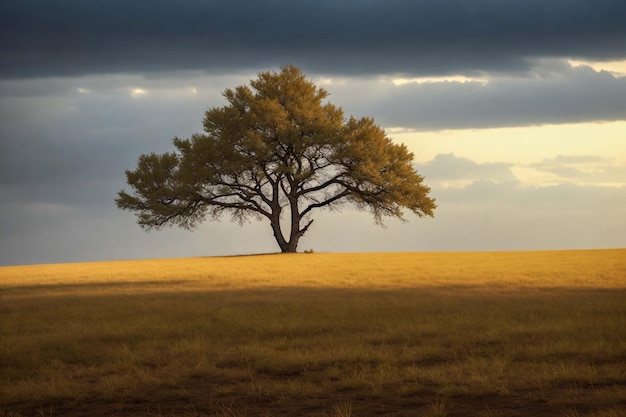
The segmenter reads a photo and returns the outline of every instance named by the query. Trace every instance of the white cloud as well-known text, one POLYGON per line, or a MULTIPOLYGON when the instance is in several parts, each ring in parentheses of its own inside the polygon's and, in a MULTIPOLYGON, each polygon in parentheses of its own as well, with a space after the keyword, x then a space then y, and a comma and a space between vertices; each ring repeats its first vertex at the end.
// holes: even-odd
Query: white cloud
POLYGON ((626 160, 588 155, 578 155, 574 156, 558 155, 556 157, 542 160, 542 161, 526 165, 528 167, 544 173, 552 174, 554 183, 570 182, 585 185, 622 186, 626 186, 626 160))
POLYGON ((147 92, 145 89, 139 88, 133 88, 131 92, 131 96, 135 97, 139 97, 143 96, 147 94, 147 92))
POLYGON ((613 76, 620 77, 626 77, 626 60, 610 61, 597 61, 571 60, 571 59, 567 61, 574 67, 584 66, 592 68, 596 71, 605 71, 610 72, 613 76))
POLYGON ((444 187, 464 187, 476 181, 486 181, 495 183, 510 182, 517 182, 517 179, 511 170, 513 164, 509 163, 498 162, 478 163, 468 158, 454 156, 453 152, 448 154, 437 154, 433 160, 417 165, 419 172, 426 177, 429 184, 436 183, 444 187))
MULTIPOLYGON (((388 133, 396 142, 405 144, 414 154, 419 168, 428 163, 435 164, 435 158, 441 154, 454 154, 456 158, 467 158, 478 164, 500 163, 507 164, 513 175, 523 184, 533 186, 545 186, 568 182, 583 184, 608 185, 616 186, 625 183, 624 170, 626 166, 626 121, 599 123, 585 123, 507 128, 448 130, 428 132, 417 132, 400 128, 391 130, 387 129, 388 133), (562 175, 558 176, 546 169, 545 162, 555 159, 560 166, 573 168, 586 173, 586 177, 562 175)), ((462 186, 469 182, 465 181, 453 185, 462 186)))
POLYGON ((470 77, 459 75, 449 76, 426 77, 404 78, 396 78, 392 79, 392 83, 397 86, 401 86, 405 84, 415 83, 416 84, 444 83, 477 83, 485 85, 490 81, 487 77, 470 77))
POLYGON ((619 187, 626 186, 626 159, 592 155, 559 155, 528 163, 519 161, 511 162, 485 162, 479 163, 467 157, 458 157, 452 153, 436 155, 432 160, 416 164, 419 171, 426 179, 428 183, 435 186, 463 188, 479 182, 496 184, 505 183, 516 183, 529 187, 545 187, 565 184, 619 187))

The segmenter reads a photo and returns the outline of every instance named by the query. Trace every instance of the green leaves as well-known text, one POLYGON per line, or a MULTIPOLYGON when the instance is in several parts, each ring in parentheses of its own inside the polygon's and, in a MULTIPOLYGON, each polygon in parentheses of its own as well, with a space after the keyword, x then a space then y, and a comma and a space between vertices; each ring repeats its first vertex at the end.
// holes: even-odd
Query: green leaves
POLYGON ((345 120, 342 109, 324 101, 328 96, 327 90, 316 87, 296 66, 282 67, 280 72, 263 72, 247 86, 240 86, 223 92, 228 105, 206 111, 203 122, 205 134, 195 134, 189 139, 174 138, 175 153, 141 155, 136 170, 127 172, 127 181, 135 192, 131 195, 122 190, 116 202, 120 208, 136 212, 140 225, 146 228, 160 227, 168 223, 191 228, 209 214, 215 219, 227 212, 240 223, 251 217, 264 217, 269 220, 282 251, 295 251, 298 242, 312 223, 303 217, 316 208, 331 208, 350 201, 362 209, 369 209, 378 224, 386 216, 403 218, 402 208, 407 208, 419 216, 432 216, 436 205, 428 195, 430 191, 412 165, 413 156, 404 145, 395 144, 371 118, 345 120), (289 210, 291 222, 287 238, 281 230, 281 213, 289 210))
POLYGON ((423 178, 413 169, 413 156, 403 144, 394 144, 381 128, 375 124, 372 118, 355 119, 351 117, 346 124, 344 133, 345 141, 339 156, 346 171, 345 180, 348 188, 351 192, 349 199, 353 201, 358 207, 371 210, 377 223, 381 224, 384 216, 403 218, 402 208, 406 208, 421 217, 426 215, 432 217, 436 207, 435 200, 428 197, 430 189, 423 184, 423 178))
POLYGON ((204 208, 198 204, 199 202, 189 197, 193 195, 193 186, 181 178, 179 169, 180 159, 176 153, 165 153, 160 155, 153 153, 140 156, 136 171, 126 171, 127 182, 136 192, 132 195, 120 190, 116 203, 119 208, 136 212, 139 225, 146 229, 159 228, 169 223, 173 223, 185 228, 190 228, 204 215, 204 208))

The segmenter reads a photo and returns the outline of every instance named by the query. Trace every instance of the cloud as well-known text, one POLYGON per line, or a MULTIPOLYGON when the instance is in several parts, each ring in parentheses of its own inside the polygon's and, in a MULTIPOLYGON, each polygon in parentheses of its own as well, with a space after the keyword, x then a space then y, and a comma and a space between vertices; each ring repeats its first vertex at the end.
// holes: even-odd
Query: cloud
POLYGON ((32 203, 15 205, 0 200, 0 210, 6 220, 0 228, 0 265, 94 261, 103 260, 228 255, 276 251, 269 227, 261 223, 251 223, 241 227, 230 222, 207 222, 194 231, 169 228, 156 232, 145 233, 136 224, 133 215, 118 211, 113 204, 102 205, 98 208, 75 205, 32 203))
POLYGON ((436 182, 448 186, 451 184, 465 183, 477 181, 490 181, 495 183, 517 181, 517 179, 511 170, 513 164, 500 162, 494 163, 477 163, 468 158, 458 157, 452 154, 437 154, 433 160, 417 166, 419 172, 427 178, 429 182, 436 182))
MULTIPOLYGON (((432 189, 433 196, 437 198, 438 207, 434 221, 419 226, 422 234, 426 234, 431 241, 428 248, 434 250, 506 250, 564 248, 619 247, 626 245, 626 223, 621 208, 626 207, 626 186, 617 182, 608 187, 599 180, 594 184, 577 183, 580 179, 577 171, 572 178, 564 176, 552 185, 528 185, 517 179, 511 169, 516 165, 505 163, 478 163, 468 158, 457 157, 452 154, 439 154, 432 160, 418 165, 432 189)), ((560 155, 531 165, 538 169, 564 164, 578 164, 594 166, 610 165, 616 170, 626 170, 626 161, 610 160, 592 155, 560 155)))
POLYGON ((140 97, 145 95, 149 92, 141 88, 133 88, 131 92, 131 96, 136 97, 140 97))
MULTIPOLYGON (((321 211, 314 214, 315 223, 301 242, 301 249, 313 248, 317 251, 416 251, 439 250, 515 250, 532 249, 626 247, 626 221, 622 213, 626 204, 626 187, 608 187, 593 185, 565 184, 542 186, 526 186, 513 178, 510 163, 479 163, 468 158, 445 154, 419 165, 439 206, 433 219, 420 219, 408 215, 409 223, 389 220, 385 229, 375 226, 370 215, 347 206, 340 212, 321 211), (446 186, 444 182, 467 178, 469 182, 446 186)), ((108 188, 96 182, 89 182, 101 194, 99 204, 91 205, 84 201, 65 202, 60 198, 49 198, 44 201, 1 199, 0 207, 5 220, 0 231, 0 264, 13 264, 158 257, 195 256, 271 252, 277 251, 268 224, 261 222, 252 222, 241 227, 228 221, 206 222, 193 232, 176 229, 145 233, 136 225, 133 214, 117 211, 107 190, 114 192, 123 184, 121 179, 108 188)), ((601 161, 593 156, 561 156, 553 159, 565 162, 593 163, 601 161)), ((62 190, 63 181, 48 185, 57 191, 62 190)))
MULTIPOLYGON (((171 151, 172 136, 186 137, 200 130, 204 110, 225 104, 221 91, 248 82, 262 66, 245 72, 237 65, 223 74, 174 70, 175 64, 151 69, 144 74, 118 74, 51 77, 45 59, 41 68, 31 70, 42 76, 0 80, 0 210, 6 220, 0 226, 0 264, 262 252, 276 250, 267 224, 255 223, 240 228, 228 222, 204 224, 196 234, 175 229, 146 235, 135 224, 133 215, 116 209, 113 200, 125 183, 124 170, 134 167, 140 153, 171 151), (131 97, 135 89, 147 94, 131 97)), ((503 161, 475 162, 455 147, 417 166, 440 204, 434 219, 388 224, 388 229, 376 229, 370 216, 347 208, 343 213, 320 213, 301 247, 328 250, 470 250, 626 246, 623 213, 625 189, 618 179, 626 178, 622 156, 568 155, 568 140, 563 140, 562 157, 546 151, 536 162, 503 161), (519 175, 520 168, 541 173, 552 179, 531 188, 519 175)), ((331 92, 330 100, 356 116, 372 116, 385 128, 401 127, 418 130, 464 127, 515 126, 552 122, 624 119, 624 79, 586 67, 571 68, 564 60, 534 60, 531 72, 490 75, 488 82, 454 82, 393 85, 393 75, 352 77, 316 72, 308 74, 331 92)), ((133 69, 121 60, 103 64, 102 71, 133 69)), ((83 68, 72 52, 65 62, 78 64, 76 73, 89 73, 98 68, 83 68)), ((84 1, 80 8, 100 7, 84 1)), ((472 142, 478 147, 471 154, 481 153, 479 141, 472 142)), ((1 7, 20 7, 6 1, 1 7)), ((32 25, 44 18, 36 15, 32 25)), ((45 7, 60 7, 58 1, 45 7)))
MULTIPOLYGON (((547 187, 574 185, 582 187, 587 186, 618 187, 626 187, 626 160, 589 155, 560 155, 533 163, 507 162, 478 163, 466 157, 457 157, 452 153, 436 155, 431 161, 416 164, 416 168, 426 179, 431 186, 438 188, 472 188, 479 191, 483 189, 492 191, 501 190, 511 190, 518 191, 540 186, 547 187), (540 172, 527 178, 518 175, 529 175, 528 169, 540 172)), ((472 201, 471 195, 463 195, 468 201, 472 201)))
POLYGON ((124 185, 124 170, 132 168, 141 153, 169 151, 173 136, 188 136, 201 129, 202 115, 208 104, 222 102, 219 92, 205 80, 190 78, 186 80, 156 81, 142 77, 110 76, 105 80, 100 77, 84 77, 80 79, 59 79, 8 81, 0 82, 0 110, 2 117, 0 129, 0 191, 4 198, 14 201, 88 205, 112 205, 116 192, 124 185), (192 94, 188 82, 197 82, 197 88, 204 94, 192 94), (134 98, 131 93, 137 88, 150 93, 134 98), (80 86, 89 92, 78 92, 76 85, 80 86))
POLYGON ((554 182, 575 182, 581 184, 593 184, 619 186, 626 186, 626 161, 621 160, 614 158, 607 158, 590 155, 566 156, 568 155, 557 155, 556 157, 525 165, 525 166, 550 174, 554 177, 554 182))
POLYGON ((591 60, 625 59, 626 31, 623 21, 626 5, 618 0, 533 0, 520 2, 511 0, 441 1, 437 0, 339 1, 244 0, 222 1, 189 0, 156 2, 148 0, 89 2, 74 0, 43 2, 35 0, 5 0, 0 6, 0 78, 71 76, 101 73, 142 73, 174 70, 241 71, 294 63, 314 72, 341 74, 372 74, 393 73, 409 75, 459 74, 470 75, 483 72, 524 72, 530 69, 530 57, 562 57, 591 60))
POLYGON ((502 127, 618 120, 626 120, 626 77, 616 77, 607 72, 599 72, 584 66, 572 67, 564 61, 548 61, 537 62, 534 76, 507 77, 491 77, 488 83, 478 82, 454 82, 393 84, 392 80, 384 79, 380 80, 360 79, 341 85, 331 86, 332 100, 337 99, 346 110, 357 114, 374 116, 382 126, 409 128, 422 131, 448 129, 502 127))
POLYGON ((567 183, 543 186, 526 186, 519 182, 497 182, 485 180, 476 180, 462 187, 443 187, 435 181, 432 185, 432 191, 439 205, 434 221, 419 226, 420 234, 430 243, 425 247, 431 250, 527 250, 563 248, 625 247, 626 243, 626 222, 621 209, 626 206, 626 186, 612 187, 567 183))
MULTIPOLYGON (((519 250, 601 248, 626 246, 626 223, 622 208, 626 206, 626 186, 614 187, 568 183, 540 186, 528 186, 515 179, 511 171, 512 163, 478 163, 468 158, 442 154, 418 166, 438 203, 434 219, 418 219, 409 216, 410 223, 388 222, 386 229, 374 228, 368 215, 347 209, 340 213, 319 215, 314 227, 302 242, 303 247, 313 247, 317 250, 342 251, 376 251, 382 249, 399 251, 432 250, 519 250)), ((601 158, 590 156, 558 156, 558 161, 599 162, 601 158)))

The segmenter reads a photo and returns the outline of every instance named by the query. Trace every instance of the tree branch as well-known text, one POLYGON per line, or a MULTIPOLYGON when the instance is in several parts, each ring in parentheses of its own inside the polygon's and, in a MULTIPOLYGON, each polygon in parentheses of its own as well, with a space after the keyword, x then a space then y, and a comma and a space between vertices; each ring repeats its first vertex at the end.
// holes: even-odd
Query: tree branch
POLYGON ((346 173, 341 172, 323 183, 316 186, 304 189, 297 193, 298 197, 307 195, 307 194, 322 190, 328 187, 333 184, 336 184, 345 186, 345 184, 339 181, 346 173))
POLYGON ((351 192, 347 189, 345 189, 345 190, 338 194, 324 201, 318 203, 310 204, 306 209, 302 211, 301 215, 303 216, 305 215, 312 210, 316 208, 319 208, 327 206, 335 202, 340 199, 350 195, 351 192))
POLYGON ((309 220, 307 224, 299 231, 300 236, 303 236, 309 228, 313 222, 314 220, 312 219, 310 220, 309 220))

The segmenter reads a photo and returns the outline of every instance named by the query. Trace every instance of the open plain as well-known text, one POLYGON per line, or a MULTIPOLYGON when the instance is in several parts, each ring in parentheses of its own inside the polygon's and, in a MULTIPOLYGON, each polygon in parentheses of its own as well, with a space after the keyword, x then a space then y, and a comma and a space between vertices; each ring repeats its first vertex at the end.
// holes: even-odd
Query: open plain
POLYGON ((197 258, 0 267, 0 416, 333 416, 486 416, 626 417, 626 249, 609 250, 453 253, 326 253, 197 258))

